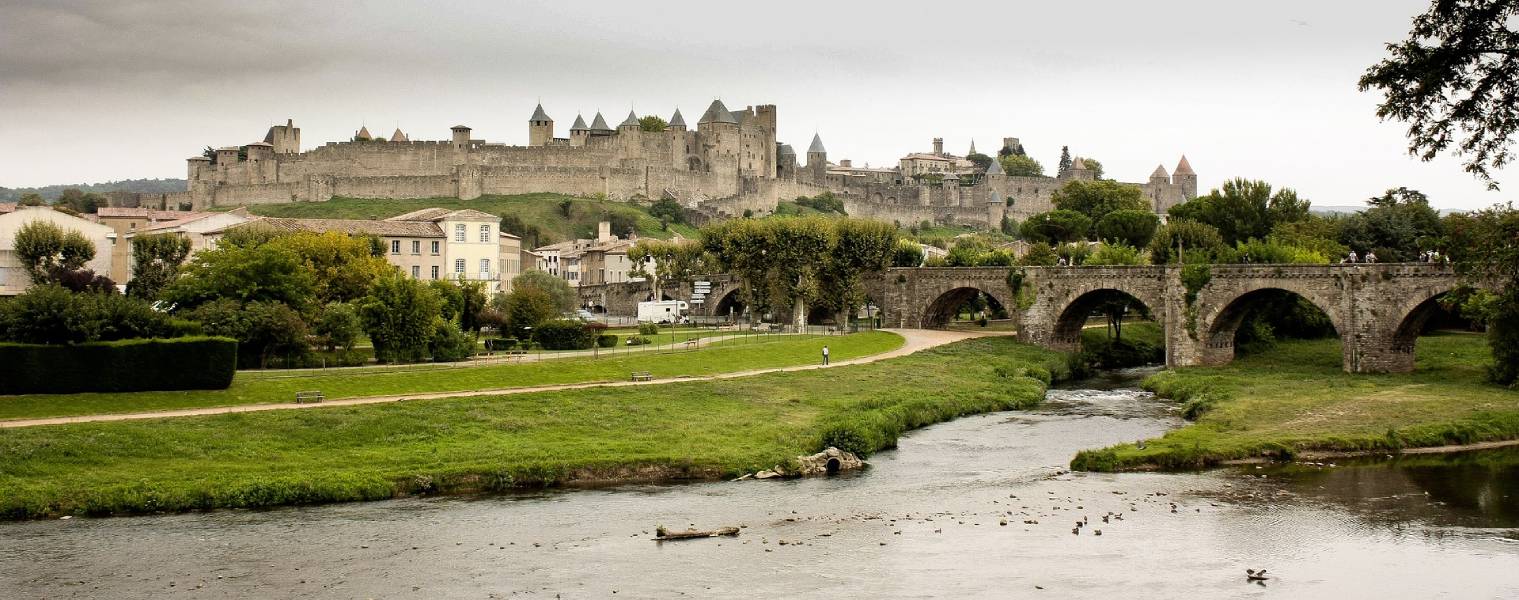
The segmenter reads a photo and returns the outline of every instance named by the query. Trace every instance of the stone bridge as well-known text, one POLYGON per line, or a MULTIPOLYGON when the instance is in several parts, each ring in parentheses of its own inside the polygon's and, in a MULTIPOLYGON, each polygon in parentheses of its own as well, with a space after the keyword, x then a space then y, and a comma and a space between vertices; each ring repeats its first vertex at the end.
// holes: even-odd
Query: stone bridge
POLYGON ((1325 313, 1343 340, 1343 368, 1348 372, 1403 372, 1413 370, 1415 341, 1425 321, 1437 310, 1437 299, 1459 285, 1456 277, 1447 266, 1418 263, 1399 264, 1307 265, 1217 265, 1193 267, 1195 289, 1189 290, 1183 281, 1181 266, 905 268, 888 269, 872 287, 889 327, 942 328, 952 317, 951 312, 981 291, 1003 306, 1017 323, 1019 339, 1053 349, 1072 350, 1077 346, 1081 329, 1097 308, 1109 300, 1128 298, 1143 304, 1164 329, 1167 366, 1212 365, 1228 363, 1234 358, 1234 333, 1253 308, 1283 299, 1285 292, 1307 300, 1325 313))

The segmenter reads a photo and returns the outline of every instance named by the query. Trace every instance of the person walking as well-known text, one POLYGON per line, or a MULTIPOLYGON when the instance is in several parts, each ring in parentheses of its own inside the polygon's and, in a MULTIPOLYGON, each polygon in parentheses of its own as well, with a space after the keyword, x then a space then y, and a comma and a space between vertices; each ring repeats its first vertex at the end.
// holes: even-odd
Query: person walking
POLYGON ((822 365, 825 366, 829 365, 829 349, 826 344, 822 349, 822 365))

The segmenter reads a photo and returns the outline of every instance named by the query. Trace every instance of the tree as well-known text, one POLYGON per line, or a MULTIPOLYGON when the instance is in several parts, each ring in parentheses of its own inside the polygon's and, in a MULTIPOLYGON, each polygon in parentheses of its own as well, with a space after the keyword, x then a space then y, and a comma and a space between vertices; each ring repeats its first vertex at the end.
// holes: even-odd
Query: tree
POLYGON ((369 286, 376 280, 393 272, 395 268, 383 258, 371 254, 369 240, 364 237, 355 237, 337 232, 314 233, 301 232, 276 237, 267 242, 270 246, 286 249, 298 256, 313 278, 315 301, 320 304, 355 301, 367 295, 369 286))
POLYGON ((99 207, 106 204, 104 197, 95 193, 85 193, 76 188, 69 188, 62 191, 55 205, 67 208, 77 213, 96 213, 99 207))
POLYGON ((59 285, 44 284, 34 286, 6 302, 0 302, 0 341, 47 344, 56 344, 156 337, 171 337, 181 334, 165 315, 154 310, 142 301, 113 293, 87 294, 75 293, 59 285))
POLYGON ((1173 220, 1160 228, 1152 239, 1148 248, 1152 264, 1166 264, 1180 261, 1177 252, 1179 247, 1189 262, 1211 262, 1215 253, 1227 249, 1217 229, 1211 225, 1194 221, 1180 220, 1173 220))
POLYGON ((835 322, 840 325, 848 323, 847 319, 853 317, 855 308, 865 304, 863 277, 868 274, 879 273, 890 265, 897 246, 896 228, 890 224, 874 220, 844 219, 833 222, 832 249, 826 255, 826 265, 823 271, 820 304, 834 310, 838 317, 835 322))
POLYGON ((501 231, 521 237, 524 248, 537 248, 549 239, 538 225, 525 223, 519 214, 508 214, 503 216, 500 226, 501 231))
POLYGON ((321 341, 322 345, 329 351, 341 348, 346 351, 351 351, 358 337, 363 332, 362 323, 357 312, 351 304, 343 303, 331 303, 324 307, 314 323, 313 332, 321 341))
POLYGON ((435 321, 440 315, 439 299, 429 286, 396 273, 375 282, 359 306, 359 313, 367 333, 374 345, 376 360, 387 363, 418 362, 427 354, 429 344, 435 333, 435 321))
POLYGON ((1277 223, 1300 221, 1308 217, 1310 202, 1299 198, 1293 189, 1283 188, 1273 193, 1271 184, 1264 181, 1236 178, 1225 182, 1222 187, 1171 208, 1168 212, 1173 219, 1189 220, 1208 224, 1217 229, 1225 243, 1230 245, 1253 238, 1264 239, 1277 223))
POLYGON ((528 287, 536 288, 546 293, 551 298, 556 309, 556 313, 574 310, 579 303, 577 295, 567 282, 560 278, 541 270, 533 269, 522 273, 512 280, 511 289, 515 290, 528 287))
POLYGON ((41 195, 33 192, 22 194, 18 202, 18 206, 45 206, 46 202, 41 195))
POLYGON ((629 261, 637 265, 634 272, 649 278, 651 297, 656 300, 663 299, 666 287, 672 286, 677 287, 708 271, 708 256, 700 242, 693 240, 667 241, 658 240, 640 240, 628 253, 629 261), (653 270, 648 269, 652 264, 653 270))
POLYGON ((672 199, 666 198, 662 198, 652 204, 648 211, 650 215, 661 220, 662 222, 685 223, 684 210, 678 202, 672 199))
POLYGON ((1062 175, 1070 170, 1073 165, 1072 159, 1069 151, 1068 146, 1062 146, 1061 154, 1058 163, 1058 175, 1062 175))
POLYGON ((639 119, 640 129, 646 132, 664 132, 668 127, 668 123, 661 117, 654 115, 647 115, 639 119))
POLYGON ((1011 176, 1035 177, 1044 176, 1043 167, 1038 161, 1026 155, 1018 154, 1013 154, 1000 158, 1001 166, 1005 174, 1011 176))
POLYGON ((308 306, 315 297, 315 278, 296 253, 286 248, 269 244, 253 247, 222 244, 216 248, 200 252, 183 270, 181 275, 162 290, 161 298, 182 308, 191 308, 218 299, 227 298, 246 303, 259 301, 284 303, 300 310, 308 306))
POLYGON ((1443 233, 1443 226, 1437 211, 1429 206, 1427 196, 1415 190, 1398 188, 1388 190, 1383 196, 1370 199, 1368 209, 1345 218, 1338 228, 1338 241, 1351 249, 1361 253, 1374 252, 1380 261, 1391 262, 1413 261, 1421 251, 1434 249, 1443 233))
POLYGON ((1449 250, 1458 273, 1475 285, 1491 285, 1497 288, 1487 320, 1489 344, 1494 362, 1489 371, 1489 378, 1499 384, 1514 386, 1519 383, 1519 212, 1510 205, 1498 206, 1464 215, 1453 215, 1447 218, 1449 250))
POLYGON ((575 203, 569 199, 563 199, 558 204, 558 209, 562 217, 568 218, 570 217, 575 203))
POLYGON ((515 287, 511 293, 503 296, 501 312, 504 316, 505 330, 514 337, 525 340, 530 339, 532 330, 541 323, 555 318, 560 312, 554 298, 539 287, 525 286, 515 287))
POLYGON ((1086 258, 1083 264, 1094 266, 1125 265, 1144 265, 1149 263, 1147 253, 1134 246, 1120 242, 1116 243, 1103 243, 1086 258))
POLYGON ((1159 217, 1148 210, 1136 210, 1127 209, 1110 211, 1097 222, 1096 231, 1100 240, 1120 242, 1136 248, 1143 248, 1150 242, 1159 226, 1159 217))
POLYGON ((481 326, 481 314, 486 308, 487 300, 484 290, 484 282, 473 281, 431 280, 429 286, 439 299, 441 319, 456 324, 458 329, 466 333, 475 333, 481 326))
POLYGON ((1082 213, 1095 223, 1111 212, 1118 210, 1146 210, 1150 207, 1139 187, 1110 181, 1088 181, 1079 179, 1069 181, 1052 194, 1051 201, 1058 208, 1082 213))
POLYGON ((1092 171, 1094 179, 1099 181, 1103 180, 1104 171, 1104 167, 1100 161, 1092 158, 1083 158, 1082 160, 1085 165, 1086 169, 1092 171))
POLYGON ((1057 265, 1059 257, 1051 246, 1040 243, 1031 245, 1026 253, 1019 259, 1018 264, 1025 266, 1053 266, 1057 265))
POLYGON ((34 283, 40 284, 50 282, 56 274, 78 270, 95 257, 95 246, 78 230, 65 230, 49 221, 32 221, 19 228, 14 238, 13 249, 16 257, 34 283))
POLYGON ((898 239, 892 255, 892 266, 899 267, 915 267, 919 266, 923 263, 924 255, 922 248, 918 243, 903 239, 898 239))
POLYGON ((1512 0, 1435 0, 1428 11, 1415 18, 1407 40, 1386 45, 1390 56, 1369 68, 1359 80, 1360 91, 1379 90, 1385 98, 1376 111, 1379 117, 1408 123, 1409 153, 1428 162, 1455 144, 1455 155, 1468 157, 1463 168, 1496 190, 1498 186, 1489 173, 1509 163, 1512 136, 1519 127, 1514 108, 1519 105, 1519 38, 1512 23, 1519 17, 1519 3, 1512 0))
POLYGON ((308 350, 306 344, 307 328, 299 313, 284 303, 264 301, 244 302, 231 298, 220 298, 200 305, 184 314, 188 319, 200 323, 205 334, 229 337, 238 340, 239 366, 244 368, 267 367, 271 357, 295 354, 304 355, 308 350))
POLYGON ((1020 226, 1020 235, 1028 241, 1043 243, 1059 243, 1086 239, 1087 233, 1091 227, 1091 220, 1084 213, 1062 209, 1033 215, 1020 226))
POLYGON ((160 291, 174 279, 190 251, 190 241, 186 238, 167 233, 161 234, 138 235, 132 241, 133 265, 132 269, 133 277, 127 288, 127 294, 132 297, 150 300, 156 299, 160 291))
POLYGON ((977 172, 984 173, 991 165, 993 158, 984 154, 978 152, 967 154, 965 158, 975 165, 977 172))

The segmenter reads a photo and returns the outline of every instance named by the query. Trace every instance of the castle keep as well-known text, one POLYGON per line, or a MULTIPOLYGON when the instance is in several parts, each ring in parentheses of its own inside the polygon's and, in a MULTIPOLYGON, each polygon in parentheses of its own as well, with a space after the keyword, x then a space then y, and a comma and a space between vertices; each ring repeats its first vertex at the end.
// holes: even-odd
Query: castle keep
MULTIPOLYGON (((195 208, 328 200, 333 197, 390 198, 454 197, 467 200, 483 195, 549 192, 623 200, 674 199, 701 218, 711 219, 770 212, 779 201, 828 191, 843 199, 848 214, 908 224, 925 221, 996 228, 1006 214, 1019 219, 1051 209, 1050 194, 1071 179, 1092 179, 1095 175, 1080 158, 1056 177, 1022 177, 1005 175, 995 161, 984 174, 965 158, 946 154, 936 138, 933 152, 910 154, 895 168, 855 168, 848 159, 830 163, 821 137, 814 135, 803 157, 776 137, 777 107, 765 104, 731 111, 720 101, 713 101, 691 129, 678 108, 662 131, 646 131, 632 111, 614 129, 599 112, 588 123, 578 114, 565 137, 556 137, 555 122, 539 104, 528 119, 528 146, 513 146, 474 138, 468 125, 453 126, 449 140, 415 141, 398 129, 389 138, 373 137, 363 128, 350 141, 330 143, 302 152, 299 129, 292 121, 270 127, 263 141, 216 149, 211 155, 188 158, 187 192, 113 199, 113 203, 195 208)), ((1147 182, 1137 183, 1159 212, 1196 195, 1196 177, 1184 157, 1172 175, 1159 166, 1147 182)), ((1004 147, 1022 149, 1016 138, 1004 138, 1004 147)))

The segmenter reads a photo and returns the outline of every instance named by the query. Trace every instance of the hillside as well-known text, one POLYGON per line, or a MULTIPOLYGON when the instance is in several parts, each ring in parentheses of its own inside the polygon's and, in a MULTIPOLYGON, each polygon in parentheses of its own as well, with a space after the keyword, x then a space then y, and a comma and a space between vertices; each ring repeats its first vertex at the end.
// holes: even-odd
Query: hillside
POLYGON ((375 199, 335 198, 326 202, 307 202, 250 206, 252 214, 277 217, 351 219, 383 219, 423 208, 473 209, 503 217, 503 230, 523 236, 525 244, 533 244, 530 228, 537 227, 539 232, 536 246, 576 238, 594 238, 597 222, 606 218, 614 222, 614 234, 621 222, 634 222, 639 237, 669 239, 675 232, 686 237, 696 237, 696 229, 687 225, 670 224, 668 230, 662 229, 660 221, 648 213, 645 207, 630 203, 581 198, 551 193, 500 196, 487 195, 470 201, 444 197, 423 199, 375 199), (562 209, 565 201, 569 202, 567 215, 562 209))
POLYGON ((134 179, 91 184, 61 184, 30 188, 10 188, 0 187, 0 201, 16 201, 25 193, 39 193, 44 199, 55 200, 66 189, 74 188, 86 193, 101 193, 115 191, 123 191, 145 193, 161 193, 185 191, 188 183, 183 179, 134 179))

